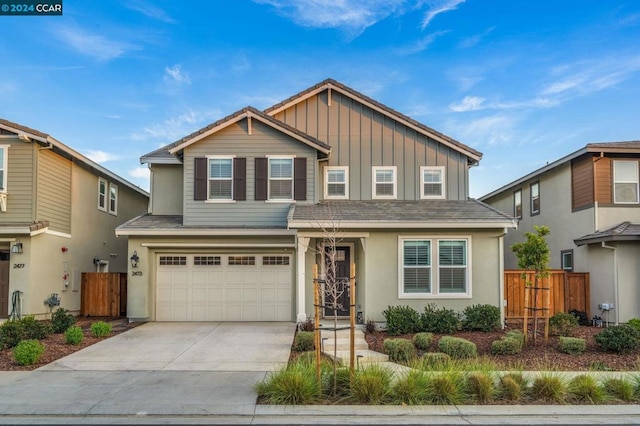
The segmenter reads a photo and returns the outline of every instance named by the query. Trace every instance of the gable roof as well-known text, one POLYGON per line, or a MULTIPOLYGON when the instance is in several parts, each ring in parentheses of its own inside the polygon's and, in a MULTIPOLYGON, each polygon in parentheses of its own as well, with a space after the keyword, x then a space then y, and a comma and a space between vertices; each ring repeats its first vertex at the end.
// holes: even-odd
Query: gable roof
POLYGON ((5 135, 15 135, 22 140, 34 142, 47 147, 51 147, 54 152, 87 167, 95 173, 106 177, 132 189, 141 194, 148 197, 149 193, 138 186, 130 182, 88 158, 57 140, 48 134, 8 120, 0 118, 0 136, 5 135))
POLYGON ((632 241, 640 241, 640 224, 636 224, 626 221, 604 231, 601 231, 586 235, 574 240, 574 243, 578 246, 603 242, 632 241))
POLYGON ((624 141, 620 142, 606 142, 590 143, 576 151, 563 157, 536 170, 501 187, 479 198, 482 202, 490 198, 503 192, 516 187, 527 181, 532 179, 575 159, 587 153, 617 153, 622 154, 627 153, 640 154, 640 141, 624 141))
POLYGON ((288 228, 323 228, 337 226, 343 229, 348 228, 409 228, 413 229, 428 228, 517 228, 517 220, 494 208, 474 199, 466 200, 414 200, 408 201, 394 200, 388 201, 372 200, 360 201, 356 200, 334 201, 325 201, 311 205, 302 204, 298 205, 292 205, 288 217, 288 228))
POLYGON ((310 136, 276 119, 253 107, 248 106, 208 125, 173 143, 151 152, 141 157, 140 161, 143 163, 154 163, 177 164, 181 163, 177 156, 180 151, 189 146, 227 127, 244 119, 255 119, 315 149, 325 155, 329 154, 331 147, 317 139, 310 136))
POLYGON ((265 113, 272 116, 290 107, 322 92, 326 90, 334 90, 388 117, 401 123, 406 126, 463 154, 469 158, 469 163, 476 164, 482 157, 482 153, 405 115, 339 82, 329 78, 265 110, 265 113))

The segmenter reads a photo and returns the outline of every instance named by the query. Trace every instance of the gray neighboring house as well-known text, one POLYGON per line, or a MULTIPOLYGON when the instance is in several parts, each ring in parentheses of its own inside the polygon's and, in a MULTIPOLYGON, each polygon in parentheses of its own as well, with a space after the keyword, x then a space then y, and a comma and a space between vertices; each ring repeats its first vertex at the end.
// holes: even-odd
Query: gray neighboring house
POLYGON ((128 259, 126 239, 115 237, 115 228, 122 223, 147 211, 149 199, 148 193, 70 148, 46 133, 0 118, 0 320, 5 319, 20 308, 23 315, 33 315, 39 318, 47 318, 51 309, 43 302, 54 293, 59 295, 61 307, 74 312, 80 311, 81 272, 127 272, 128 259))
POLYGON ((482 154, 330 78, 262 112, 249 106, 141 158, 151 169, 150 213, 120 225, 116 234, 129 237, 129 252, 139 255, 138 266, 129 268, 128 317, 133 320, 183 321, 301 321, 313 314, 313 266, 318 264, 321 276, 325 271, 323 243, 328 231, 338 237, 338 269, 348 271, 349 263, 356 263, 356 303, 362 319, 383 320, 383 311, 390 305, 410 305, 421 311, 429 302, 459 310, 475 302, 502 306, 503 239, 507 229, 516 226, 513 218, 469 197, 469 168, 479 163, 482 154))
POLYGON ((592 143, 566 156, 504 186, 480 198, 484 202, 502 211, 511 213, 520 219, 518 229, 509 232, 505 239, 505 265, 507 269, 516 268, 517 261, 509 247, 516 242, 524 240, 524 233, 532 231, 534 225, 548 225, 551 231, 548 241, 551 252, 550 268, 590 273, 590 288, 591 312, 617 323, 640 317, 640 208, 639 187, 640 141, 592 143), (601 310, 602 304, 614 306, 610 309, 601 310))

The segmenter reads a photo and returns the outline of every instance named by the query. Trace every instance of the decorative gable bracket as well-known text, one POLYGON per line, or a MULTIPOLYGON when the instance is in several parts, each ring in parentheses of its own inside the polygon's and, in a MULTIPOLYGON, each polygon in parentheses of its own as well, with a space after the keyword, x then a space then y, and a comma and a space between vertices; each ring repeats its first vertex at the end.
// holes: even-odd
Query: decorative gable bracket
POLYGON ((5 193, 0 193, 0 212, 6 212, 7 206, 7 194, 5 193))

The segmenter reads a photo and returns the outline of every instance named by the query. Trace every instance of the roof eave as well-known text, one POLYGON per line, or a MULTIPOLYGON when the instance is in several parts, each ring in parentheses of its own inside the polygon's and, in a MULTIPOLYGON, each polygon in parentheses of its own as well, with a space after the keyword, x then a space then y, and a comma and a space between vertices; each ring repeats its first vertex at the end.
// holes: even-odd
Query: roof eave
POLYGON ((341 229, 441 229, 445 228, 452 229, 494 229, 517 228, 517 224, 512 221, 466 221, 462 222, 440 221, 427 222, 421 221, 338 221, 337 224, 333 221, 328 220, 324 224, 322 220, 291 220, 287 223, 289 228, 298 229, 316 229, 336 225, 341 229))

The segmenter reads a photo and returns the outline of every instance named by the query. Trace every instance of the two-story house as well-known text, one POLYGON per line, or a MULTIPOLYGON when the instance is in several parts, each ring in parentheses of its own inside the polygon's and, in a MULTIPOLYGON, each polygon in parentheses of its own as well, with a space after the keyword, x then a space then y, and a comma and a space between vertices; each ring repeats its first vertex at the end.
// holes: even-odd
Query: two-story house
POLYGON ((0 320, 13 314, 32 315, 42 318, 51 311, 43 301, 58 293, 61 307, 76 312, 80 309, 80 281, 82 272, 126 272, 129 264, 126 239, 114 236, 116 226, 147 211, 149 194, 46 134, 0 118, 0 320))
POLYGON ((516 180, 484 196, 481 200, 504 212, 509 212, 519 219, 518 230, 509 232, 505 239, 505 267, 516 268, 517 261, 509 247, 516 242, 523 241, 525 232, 532 232, 534 225, 547 225, 551 232, 547 239, 551 251, 550 268, 590 273, 590 289, 591 311, 616 324, 640 316, 640 210, 639 187, 640 141, 626 142, 592 143, 562 158, 516 180))
POLYGON ((481 153, 329 78, 262 112, 249 106, 141 158, 151 169, 151 212, 118 227, 117 234, 129 237, 129 252, 139 256, 138 265, 129 272, 128 311, 129 318, 162 321, 282 321, 303 320, 313 313, 313 265, 323 274, 324 242, 335 239, 337 270, 348 271, 350 263, 356 263, 356 303, 363 319, 383 320, 383 311, 390 305, 410 305, 421 311, 429 302, 459 310, 475 302, 501 306, 503 236, 515 223, 511 217, 469 197, 469 169, 480 161, 481 153))

